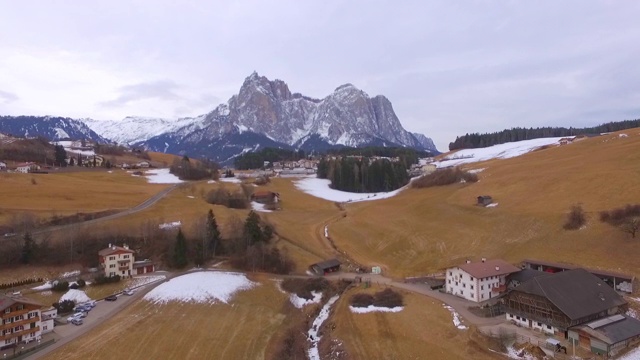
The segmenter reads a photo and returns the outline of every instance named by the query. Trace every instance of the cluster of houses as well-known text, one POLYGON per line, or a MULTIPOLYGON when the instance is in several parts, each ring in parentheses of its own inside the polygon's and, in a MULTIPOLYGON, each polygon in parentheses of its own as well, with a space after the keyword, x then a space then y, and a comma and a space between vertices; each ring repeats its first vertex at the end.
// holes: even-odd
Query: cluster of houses
POLYGON ((505 307, 506 319, 514 324, 563 338, 574 344, 601 355, 614 356, 622 350, 640 343, 640 321, 626 314, 628 303, 618 292, 632 292, 634 278, 623 274, 605 271, 580 268, 566 264, 532 260, 524 260, 521 268, 499 259, 488 260, 484 259, 477 262, 469 262, 447 269, 445 277, 445 291, 473 302, 482 303, 500 298, 505 307))
POLYGON ((124 163, 120 165, 120 168, 125 169, 143 169, 150 168, 151 166, 151 164, 147 161, 142 161, 134 164, 124 163))

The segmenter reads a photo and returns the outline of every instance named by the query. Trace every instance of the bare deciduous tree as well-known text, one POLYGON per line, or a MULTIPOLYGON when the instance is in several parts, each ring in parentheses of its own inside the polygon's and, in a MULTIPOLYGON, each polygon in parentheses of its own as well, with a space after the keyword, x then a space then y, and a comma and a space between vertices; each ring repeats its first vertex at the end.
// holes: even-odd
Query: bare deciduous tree
POLYGON ((627 218, 620 226, 621 230, 624 232, 628 233, 633 237, 631 238, 635 238, 636 234, 640 228, 640 218, 636 217, 632 217, 634 218, 627 218))

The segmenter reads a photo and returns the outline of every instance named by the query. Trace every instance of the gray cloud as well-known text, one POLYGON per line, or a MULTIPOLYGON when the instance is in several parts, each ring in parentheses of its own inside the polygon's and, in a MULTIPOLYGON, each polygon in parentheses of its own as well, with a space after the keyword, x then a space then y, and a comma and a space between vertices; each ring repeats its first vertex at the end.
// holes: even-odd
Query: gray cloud
POLYGON ((119 89, 120 95, 115 99, 101 103, 102 106, 109 107, 119 107, 124 106, 136 101, 150 99, 160 100, 164 101, 171 100, 180 100, 183 98, 178 95, 174 91, 180 87, 176 83, 170 80, 161 80, 159 81, 141 83, 124 86, 119 89))
POLYGON ((1 90, 0 91, 0 103, 4 103, 7 104, 18 100, 19 98, 16 94, 9 92, 1 90))

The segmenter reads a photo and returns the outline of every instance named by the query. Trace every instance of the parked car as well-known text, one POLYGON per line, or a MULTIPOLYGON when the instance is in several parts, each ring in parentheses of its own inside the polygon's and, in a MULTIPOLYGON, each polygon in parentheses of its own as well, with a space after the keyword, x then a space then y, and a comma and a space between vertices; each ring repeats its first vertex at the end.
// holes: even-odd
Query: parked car
POLYGON ((83 320, 80 318, 73 318, 71 321, 71 323, 78 326, 78 325, 82 325, 83 324, 83 320))
POLYGON ((91 306, 85 305, 78 305, 74 308, 74 312, 89 312, 92 308, 91 306))
POLYGON ((81 317, 82 313, 76 313, 67 318, 67 322, 69 323, 74 319, 82 318, 81 317))
POLYGON ((115 301, 117 300, 117 296, 115 295, 111 295, 107 297, 104 299, 107 301, 115 301))
POLYGON ((134 290, 129 289, 125 289, 123 292, 124 295, 130 296, 134 294, 134 290))
POLYGON ((84 311, 80 311, 75 313, 74 317, 79 318, 83 318, 87 317, 88 313, 84 311))
POLYGON ((87 302, 86 302, 82 304, 81 305, 93 308, 94 307, 96 306, 96 302, 92 300, 87 302))

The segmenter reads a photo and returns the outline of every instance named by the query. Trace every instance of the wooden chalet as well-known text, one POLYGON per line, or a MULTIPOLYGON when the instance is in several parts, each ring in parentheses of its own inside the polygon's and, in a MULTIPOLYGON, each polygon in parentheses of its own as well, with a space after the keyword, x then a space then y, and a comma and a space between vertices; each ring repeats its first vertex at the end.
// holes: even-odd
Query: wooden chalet
POLYGON ((309 268, 311 271, 319 275, 325 275, 334 272, 339 271, 341 265, 340 261, 334 258, 329 260, 313 264, 309 268))
POLYGON ((596 276, 583 269, 574 269, 558 273, 535 277, 525 282, 514 289, 505 296, 504 300, 506 308, 507 319, 515 322, 519 325, 544 331, 548 333, 564 332, 566 337, 569 328, 613 315, 626 312, 628 305, 625 300, 612 288, 608 286, 596 276))
POLYGON ((41 322, 40 311, 43 306, 39 303, 33 300, 18 296, 11 296, 0 295, 0 350, 2 350, 16 346, 20 343, 26 343, 42 339, 41 322))
POLYGON ((493 201, 492 197, 487 195, 482 195, 484 196, 478 196, 477 199, 477 204, 481 206, 486 206, 492 203, 493 201))
POLYGON ((274 192, 268 191, 260 191, 253 193, 251 196, 251 201, 254 201, 258 203, 265 204, 270 204, 277 203, 279 200, 279 194, 274 192))

